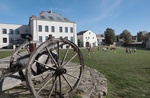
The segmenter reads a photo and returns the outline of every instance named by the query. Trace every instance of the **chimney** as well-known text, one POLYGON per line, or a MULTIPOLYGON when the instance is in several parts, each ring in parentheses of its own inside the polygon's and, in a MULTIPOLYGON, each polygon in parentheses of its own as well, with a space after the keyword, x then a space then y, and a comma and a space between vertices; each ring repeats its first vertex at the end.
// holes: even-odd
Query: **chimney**
POLYGON ((53 13, 51 9, 50 11, 47 12, 49 13, 53 13))
POLYGON ((40 15, 44 14, 44 11, 41 11, 40 15))
POLYGON ((33 14, 30 18, 32 19, 36 18, 35 14, 34 16, 33 14))

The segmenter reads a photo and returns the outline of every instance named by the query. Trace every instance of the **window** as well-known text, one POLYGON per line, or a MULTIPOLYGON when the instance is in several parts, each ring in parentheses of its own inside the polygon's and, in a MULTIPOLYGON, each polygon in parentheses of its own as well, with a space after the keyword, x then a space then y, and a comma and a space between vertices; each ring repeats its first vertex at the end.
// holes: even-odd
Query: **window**
POLYGON ((68 33, 68 27, 65 27, 65 32, 68 33))
POLYGON ((39 27, 39 32, 42 32, 42 25, 37 26, 39 27))
POLYGON ((55 18, 59 21, 63 20, 59 17, 57 17, 55 18))
POLYGON ((13 43, 14 41, 14 39, 13 38, 9 38, 9 43, 13 43))
POLYGON ((93 38, 94 40, 94 37, 93 38))
POLYGON ((63 32, 62 27, 59 27, 59 32, 63 32))
POLYGON ((7 43, 7 38, 3 38, 3 43, 7 43))
POLYGON ((53 20, 55 19, 51 16, 49 16, 50 21, 51 20, 53 20))
POLYGON ((13 34, 13 29, 9 29, 9 34, 13 34))
POLYGON ((15 32, 15 34, 20 34, 20 30, 18 29, 16 29, 15 32))
POLYGON ((68 39, 67 35, 66 37, 63 38, 65 39, 69 40, 68 39))
POLYGON ((51 26, 51 32, 55 32, 55 27, 53 26, 51 26))
POLYGON ((42 36, 39 36, 39 41, 42 42, 42 36))
POLYGON ((40 15, 41 19, 45 19, 45 16, 41 16, 40 15))
POLYGON ((65 21, 70 21, 66 18, 64 18, 65 21))
POLYGON ((70 37, 70 41, 74 42, 73 41, 73 37, 70 37))
POLYGON ((28 34, 29 34, 29 30, 27 29, 25 29, 25 33, 28 34))
POLYGON ((45 26, 45 32, 49 32, 49 27, 47 26, 45 26))
POLYGON ((48 40, 49 37, 47 36, 45 36, 45 40, 48 40))
POLYGON ((3 34, 7 34, 7 30, 6 29, 2 29, 3 34))
POLYGON ((90 31, 89 34, 91 34, 90 31))
POLYGON ((70 32, 73 33, 73 27, 70 27, 70 32))

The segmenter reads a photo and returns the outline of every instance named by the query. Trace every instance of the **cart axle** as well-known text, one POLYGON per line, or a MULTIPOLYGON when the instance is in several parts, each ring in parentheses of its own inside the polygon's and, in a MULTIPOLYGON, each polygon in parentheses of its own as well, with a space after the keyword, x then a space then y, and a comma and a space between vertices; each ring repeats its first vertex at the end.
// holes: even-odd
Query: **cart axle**
POLYGON ((59 76, 63 74, 67 73, 67 70, 61 66, 60 66, 56 69, 55 74, 56 72, 56 76, 59 76))

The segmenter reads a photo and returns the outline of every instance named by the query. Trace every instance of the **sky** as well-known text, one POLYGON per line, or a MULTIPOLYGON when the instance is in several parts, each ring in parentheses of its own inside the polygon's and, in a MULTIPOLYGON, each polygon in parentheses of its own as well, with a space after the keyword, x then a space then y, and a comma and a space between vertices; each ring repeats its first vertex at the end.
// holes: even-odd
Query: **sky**
POLYGON ((77 32, 83 31, 86 30, 92 30, 94 33, 99 34, 103 34, 106 29, 108 28, 112 28, 115 32, 116 36, 117 35, 121 34, 123 30, 128 30, 132 35, 136 35, 138 31, 145 31, 150 32, 150 0, 0 0, 0 23, 17 24, 23 24, 27 25, 29 22, 29 17, 33 15, 38 16, 41 11, 47 11, 51 10, 57 14, 61 14, 65 17, 77 23, 77 32))

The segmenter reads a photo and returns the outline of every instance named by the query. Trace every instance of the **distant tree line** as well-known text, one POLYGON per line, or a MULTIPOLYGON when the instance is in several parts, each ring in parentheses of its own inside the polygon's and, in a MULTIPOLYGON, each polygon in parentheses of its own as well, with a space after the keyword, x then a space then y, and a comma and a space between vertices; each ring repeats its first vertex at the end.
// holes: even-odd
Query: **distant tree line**
MULTIPOLYGON (((123 43, 128 44, 132 42, 132 37, 131 33, 127 30, 123 30, 121 34, 119 35, 115 35, 115 30, 114 30, 111 28, 107 28, 105 32, 104 30, 105 39, 105 43, 109 45, 114 43, 115 42, 119 42, 121 40, 123 43)), ((139 31, 137 34, 137 41, 140 42, 146 42, 148 39, 148 32, 144 31, 139 31)))

